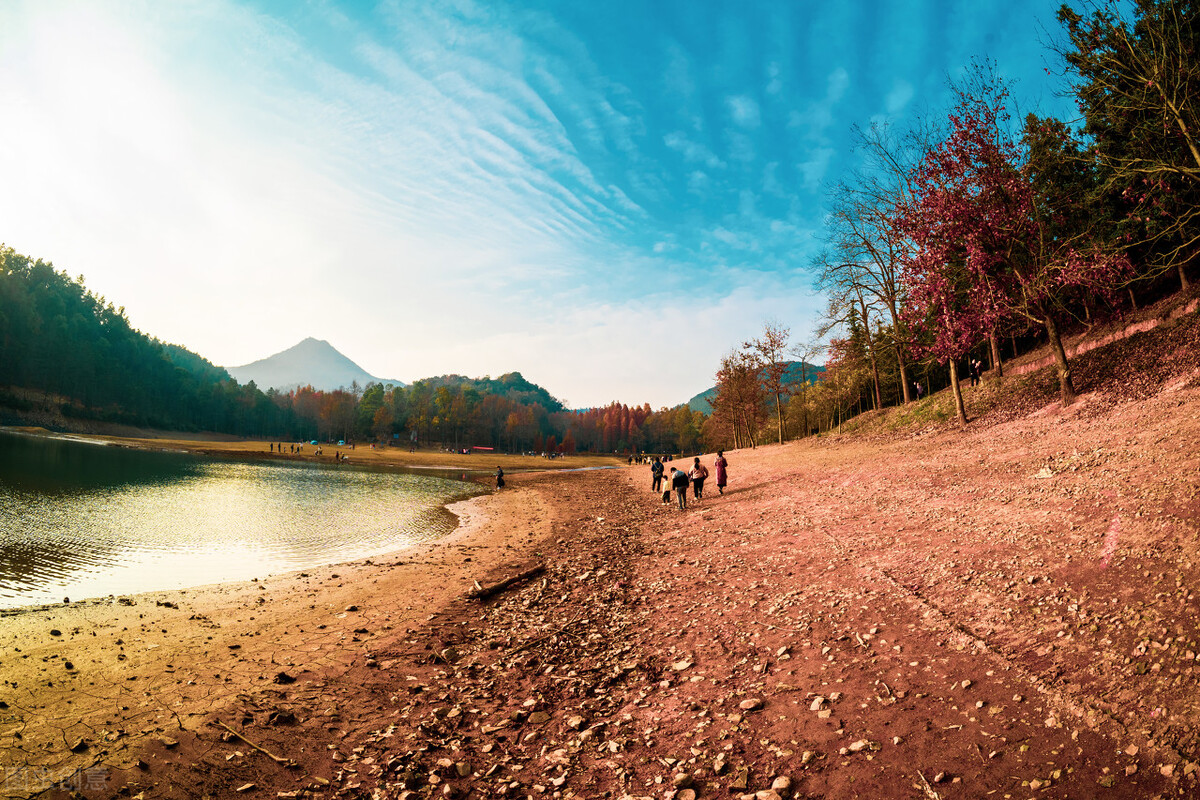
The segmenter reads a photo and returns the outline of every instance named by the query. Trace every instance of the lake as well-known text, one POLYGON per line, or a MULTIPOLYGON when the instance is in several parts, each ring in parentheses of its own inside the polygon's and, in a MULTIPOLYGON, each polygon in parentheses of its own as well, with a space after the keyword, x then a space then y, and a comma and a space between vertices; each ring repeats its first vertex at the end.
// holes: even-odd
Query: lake
POLYGON ((269 574, 370 557, 443 536, 455 528, 457 520, 443 504, 479 493, 479 486, 426 471, 395 472, 285 461, 245 462, 207 458, 186 453, 137 450, 71 440, 0 432, 0 609, 183 587, 255 578, 269 574))

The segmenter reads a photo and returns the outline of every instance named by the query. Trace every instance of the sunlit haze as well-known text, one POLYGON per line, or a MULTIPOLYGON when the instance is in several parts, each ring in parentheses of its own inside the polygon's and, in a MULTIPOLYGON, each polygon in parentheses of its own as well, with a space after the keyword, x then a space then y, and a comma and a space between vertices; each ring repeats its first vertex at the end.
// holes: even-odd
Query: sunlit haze
POLYGON ((947 109, 946 81, 978 57, 992 57, 1025 108, 1072 118, 1046 42, 1056 34, 1056 0, 997 2, 402 2, 71 2, 11 0, 0 5, 0 241, 85 279, 89 288, 124 307, 134 327, 231 367, 265 357, 310 336, 326 340, 374 375, 408 381, 449 372, 477 376, 519 371, 575 408, 619 401, 673 406, 711 385, 720 356, 774 318, 807 339, 825 302, 814 291, 809 265, 819 249, 826 187, 852 165, 851 128, 947 109))

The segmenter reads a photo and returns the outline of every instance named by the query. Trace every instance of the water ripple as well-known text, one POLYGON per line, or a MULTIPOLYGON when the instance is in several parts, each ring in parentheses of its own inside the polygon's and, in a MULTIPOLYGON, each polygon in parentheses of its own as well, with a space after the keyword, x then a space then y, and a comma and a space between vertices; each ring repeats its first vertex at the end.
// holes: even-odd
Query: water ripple
POLYGON ((153 453, 0 434, 0 480, 0 608, 170 588, 237 580, 377 555, 444 535, 455 527, 455 519, 442 505, 472 492, 473 486, 427 473, 409 474, 292 463, 247 463, 207 460, 184 454, 153 453))

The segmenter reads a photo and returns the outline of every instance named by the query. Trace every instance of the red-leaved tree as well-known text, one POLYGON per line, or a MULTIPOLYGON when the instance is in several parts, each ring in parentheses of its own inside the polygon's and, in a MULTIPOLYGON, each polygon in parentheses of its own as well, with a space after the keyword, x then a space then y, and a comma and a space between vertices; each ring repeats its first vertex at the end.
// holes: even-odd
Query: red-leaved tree
POLYGON ((1058 195, 1054 186, 1038 180, 1037 168, 1025 148, 1005 135, 1007 91, 981 69, 970 89, 960 88, 947 137, 929 152, 913 175, 914 199, 898 210, 899 222, 913 244, 904 259, 904 282, 909 295, 909 324, 929 335, 928 351, 943 362, 949 360, 959 418, 966 419, 954 361, 1008 318, 1020 318, 1045 328, 1055 357, 1062 403, 1072 404, 1076 393, 1059 331, 1059 319, 1068 300, 1080 292, 1108 292, 1129 268, 1125 255, 1103 249, 1086 226, 1066 224, 1057 207, 1072 200, 1058 195))

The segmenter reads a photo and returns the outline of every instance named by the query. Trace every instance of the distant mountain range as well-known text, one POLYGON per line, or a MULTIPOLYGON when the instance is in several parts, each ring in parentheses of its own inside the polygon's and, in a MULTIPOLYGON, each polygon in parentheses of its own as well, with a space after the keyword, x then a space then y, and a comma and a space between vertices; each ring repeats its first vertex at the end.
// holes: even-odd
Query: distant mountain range
POLYGON ((229 374, 243 386, 251 381, 263 391, 273 388, 283 392, 310 384, 315 390, 332 391, 341 388, 350 388, 356 381, 361 388, 372 382, 405 386, 401 381, 378 378, 370 374, 327 342, 309 337, 284 351, 246 365, 226 368, 229 374))
MULTIPOLYGON (((284 392, 307 385, 321 391, 331 391, 341 388, 350 388, 355 381, 361 388, 373 383, 407 386, 403 381, 374 377, 326 341, 309 337, 285 351, 245 365, 224 368, 241 386, 253 381, 262 392, 272 388, 284 392)), ((540 387, 530 384, 517 372, 494 379, 468 379, 456 374, 426 379, 434 385, 469 383, 487 383, 488 392, 508 395, 515 391, 522 394, 538 394, 524 399, 537 401, 550 410, 562 409, 561 404, 540 387)), ((799 362, 789 362, 784 382, 797 383, 801 381, 801 364, 808 383, 815 383, 825 367, 799 362)), ((711 400, 717 391, 715 385, 693 397, 686 403, 690 409, 712 414, 711 400)))
MULTIPOLYGON (((825 367, 813 365, 806 362, 788 362, 788 367, 784 375, 784 382, 798 384, 805 378, 810 385, 819 381, 819 373, 825 372, 825 367)), ((715 397, 717 390, 714 386, 695 396, 688 401, 687 406, 694 411, 700 411, 707 415, 712 413, 711 399, 715 397)))

